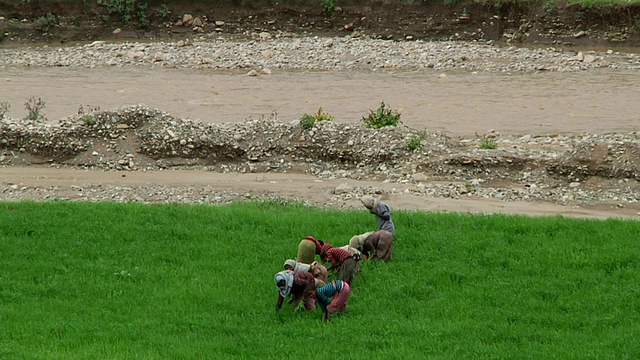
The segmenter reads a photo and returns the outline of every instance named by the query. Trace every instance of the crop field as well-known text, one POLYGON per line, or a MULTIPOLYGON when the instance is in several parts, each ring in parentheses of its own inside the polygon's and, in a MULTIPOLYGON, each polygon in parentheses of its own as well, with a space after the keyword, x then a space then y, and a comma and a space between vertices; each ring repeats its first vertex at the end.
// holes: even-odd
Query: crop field
POLYGON ((223 206, 165 205, 58 202, 0 202, 0 359, 272 359, 317 358, 452 359, 640 359, 640 222, 618 220, 596 221, 556 217, 534 218, 517 216, 432 213, 397 211, 392 214, 398 231, 391 263, 365 262, 360 275, 354 280, 348 312, 323 323, 320 310, 300 313, 287 303, 276 313, 277 290, 273 278, 287 258, 294 258, 300 239, 309 234, 338 246, 347 243, 352 235, 372 230, 376 220, 366 211, 327 210, 274 201, 237 203, 223 206))

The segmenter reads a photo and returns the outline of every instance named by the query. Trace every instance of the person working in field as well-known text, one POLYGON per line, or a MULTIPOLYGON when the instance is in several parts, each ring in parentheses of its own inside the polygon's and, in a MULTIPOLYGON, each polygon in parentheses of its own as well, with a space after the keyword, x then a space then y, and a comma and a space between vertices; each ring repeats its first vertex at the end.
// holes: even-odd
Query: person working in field
POLYGON ((324 244, 324 241, 318 240, 312 236, 307 236, 300 241, 298 248, 297 258, 296 260, 301 263, 310 264, 315 261, 316 255, 320 255, 324 244))
POLYGON ((338 271, 338 279, 345 281, 351 284, 358 272, 359 268, 359 255, 353 255, 349 252, 340 248, 335 248, 329 243, 325 243, 321 255, 321 259, 325 262, 331 263, 331 265, 328 269, 329 271, 334 270, 338 271))
POLYGON ((278 289, 279 295, 276 305, 276 310, 279 310, 287 297, 291 296, 292 298, 290 302, 293 303, 294 307, 297 307, 300 301, 303 301, 305 310, 315 309, 315 296, 316 282, 311 273, 299 271, 284 270, 275 274, 275 283, 278 289))
POLYGON ((395 230, 395 226, 392 220, 391 216, 391 212, 389 206, 378 198, 375 198, 371 196, 364 196, 361 200, 362 204, 373 214, 376 215, 378 227, 378 230, 384 230, 389 232, 394 237, 396 233, 395 230))
POLYGON ((336 280, 316 290, 316 298, 323 312, 323 318, 325 321, 329 320, 329 315, 339 311, 346 312, 351 288, 350 287, 349 283, 341 280, 336 280))
POLYGON ((393 238, 392 234, 384 230, 380 230, 375 232, 369 232, 359 235, 353 236, 350 241, 349 245, 354 248, 360 250, 364 259, 376 259, 388 262, 392 261, 392 252, 393 238))

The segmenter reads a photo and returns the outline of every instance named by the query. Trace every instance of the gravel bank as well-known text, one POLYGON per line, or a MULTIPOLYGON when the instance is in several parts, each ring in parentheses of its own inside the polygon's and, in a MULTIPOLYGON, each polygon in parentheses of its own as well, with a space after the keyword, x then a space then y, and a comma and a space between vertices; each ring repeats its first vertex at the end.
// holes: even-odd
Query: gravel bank
MULTIPOLYGON (((345 184, 332 190, 335 204, 369 193, 401 192, 422 197, 458 198, 472 197, 510 201, 541 201, 566 205, 613 203, 621 207, 637 204, 640 200, 640 137, 638 133, 616 134, 587 134, 556 136, 507 136, 491 133, 473 138, 451 138, 443 134, 404 126, 373 129, 324 121, 307 131, 295 121, 285 123, 273 118, 257 119, 238 124, 206 124, 193 120, 176 118, 164 112, 140 105, 109 111, 100 111, 87 115, 77 115, 53 124, 4 118, 0 123, 0 165, 17 166, 44 164, 51 167, 107 171, 161 171, 173 169, 207 171, 219 173, 306 173, 321 179, 343 179, 345 184), (348 184, 361 180, 398 184, 392 191, 348 184), (488 138, 493 145, 490 149, 485 147, 488 138)), ((98 186, 82 193, 86 200, 107 200, 157 202, 218 202, 256 197, 251 193, 216 193, 214 188, 164 188, 160 186, 141 186, 130 188, 98 186)), ((35 194, 42 200, 57 198, 56 188, 32 188, 4 183, 3 199, 31 198, 35 194)))
POLYGON ((336 38, 302 37, 286 34, 252 33, 253 40, 236 40, 219 37, 201 38, 191 41, 113 44, 97 41, 90 44, 64 47, 40 47, 0 50, 0 67, 27 66, 45 67, 49 66, 72 67, 113 67, 136 66, 225 70, 251 70, 267 72, 273 69, 306 70, 416 70, 428 68, 438 70, 455 69, 467 71, 518 72, 550 71, 569 72, 600 68, 623 69, 640 69, 640 55, 631 53, 621 53, 610 50, 604 52, 565 50, 558 48, 534 49, 510 47, 506 48, 495 46, 490 43, 460 42, 391 41, 349 36, 336 38))

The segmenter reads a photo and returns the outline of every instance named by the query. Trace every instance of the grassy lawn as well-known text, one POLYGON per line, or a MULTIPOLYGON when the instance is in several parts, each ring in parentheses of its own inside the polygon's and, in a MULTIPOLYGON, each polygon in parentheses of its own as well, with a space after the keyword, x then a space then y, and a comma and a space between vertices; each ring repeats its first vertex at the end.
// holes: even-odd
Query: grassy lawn
POLYGON ((420 359, 638 359, 640 354, 640 222, 616 220, 605 221, 509 216, 398 212, 393 215, 398 230, 393 263, 365 263, 360 276, 354 282, 348 312, 323 324, 320 310, 301 314, 286 304, 280 312, 274 311, 278 294, 273 279, 285 259, 295 257, 299 239, 310 234, 339 246, 347 243, 351 235, 372 229, 376 220, 365 211, 342 212, 309 208, 297 204, 241 203, 224 206, 195 206, 57 202, 43 203, 4 203, 0 203, 0 359, 254 359, 335 358, 347 353, 349 358, 420 359))

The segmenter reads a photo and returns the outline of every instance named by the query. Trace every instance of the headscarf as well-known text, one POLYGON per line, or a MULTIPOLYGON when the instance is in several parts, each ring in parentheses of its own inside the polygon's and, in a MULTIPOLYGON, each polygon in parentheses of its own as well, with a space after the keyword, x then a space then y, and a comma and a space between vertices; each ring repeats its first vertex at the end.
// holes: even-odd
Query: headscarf
POLYGON ((356 254, 360 255, 361 253, 359 249, 351 246, 349 245, 345 245, 339 248, 342 249, 348 252, 352 255, 356 255, 356 254))
POLYGON ((290 294, 294 281, 294 275, 293 271, 289 270, 283 270, 285 271, 278 272, 275 276, 275 283, 278 288, 281 297, 285 298, 290 294), (277 285, 284 279, 286 285, 282 286, 277 285))
POLYGON ((375 199, 371 196, 363 196, 361 199, 362 204, 368 209, 370 210, 373 209, 375 201, 375 199))
POLYGON ((298 262, 292 259, 287 259, 284 263, 285 268, 287 265, 292 267, 294 271, 296 271, 309 272, 311 267, 309 264, 305 264, 300 262, 298 262))
POLYGON ((350 240, 349 245, 350 246, 357 249, 361 249, 362 248, 367 237, 373 233, 374 232, 365 232, 365 233, 358 235, 353 236, 350 240))

